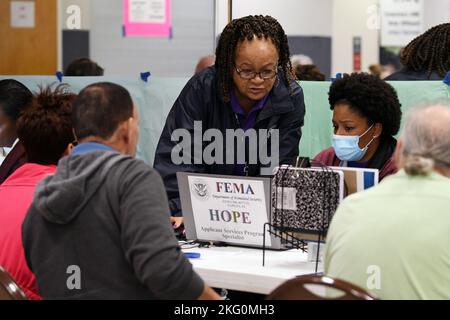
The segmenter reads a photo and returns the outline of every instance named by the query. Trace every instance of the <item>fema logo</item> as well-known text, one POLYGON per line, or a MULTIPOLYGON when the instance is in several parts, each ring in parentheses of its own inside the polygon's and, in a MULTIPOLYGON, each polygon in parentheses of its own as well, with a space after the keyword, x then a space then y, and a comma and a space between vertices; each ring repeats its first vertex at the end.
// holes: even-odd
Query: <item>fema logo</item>
POLYGON ((197 199, 204 201, 208 199, 210 195, 209 185, 202 180, 195 180, 191 188, 193 193, 197 199))

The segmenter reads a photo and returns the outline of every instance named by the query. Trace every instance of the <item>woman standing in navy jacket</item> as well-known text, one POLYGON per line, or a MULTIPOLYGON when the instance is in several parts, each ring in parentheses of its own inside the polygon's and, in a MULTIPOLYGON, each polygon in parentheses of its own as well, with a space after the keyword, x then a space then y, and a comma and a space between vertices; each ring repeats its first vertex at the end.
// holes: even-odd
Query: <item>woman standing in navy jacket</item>
POLYGON ((176 101, 169 114, 156 151, 154 167, 160 173, 164 180, 173 216, 182 217, 181 213, 176 172, 195 172, 199 173, 254 176, 265 174, 270 170, 261 170, 268 167, 261 155, 260 150, 264 145, 267 150, 278 152, 278 163, 270 163, 271 168, 279 164, 289 164, 299 155, 299 145, 305 112, 303 92, 292 72, 287 36, 278 21, 269 16, 247 16, 233 21, 226 26, 220 38, 216 53, 216 64, 191 78, 176 101), (241 129, 247 133, 249 129, 265 130, 265 134, 257 136, 259 148, 253 150, 247 139, 245 146, 245 157, 238 159, 234 151, 234 161, 226 161, 232 150, 227 148, 226 133, 229 129, 241 129), (203 139, 200 146, 194 147, 195 132, 205 133, 207 129, 218 129, 222 135, 223 143, 214 151, 215 161, 210 161, 203 156, 210 142, 203 139), (173 153, 179 153, 178 142, 172 140, 176 129, 185 129, 191 136, 191 150, 181 152, 182 158, 188 160, 179 163, 173 159, 173 153), (251 160, 256 156, 256 161, 251 160))

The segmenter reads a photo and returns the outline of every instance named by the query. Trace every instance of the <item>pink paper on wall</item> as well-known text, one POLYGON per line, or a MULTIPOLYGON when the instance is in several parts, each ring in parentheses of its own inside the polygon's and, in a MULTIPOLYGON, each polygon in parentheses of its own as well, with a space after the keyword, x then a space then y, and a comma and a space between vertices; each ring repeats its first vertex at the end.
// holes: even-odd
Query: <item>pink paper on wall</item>
POLYGON ((170 0, 124 0, 124 36, 129 37, 171 37, 171 15, 170 0))

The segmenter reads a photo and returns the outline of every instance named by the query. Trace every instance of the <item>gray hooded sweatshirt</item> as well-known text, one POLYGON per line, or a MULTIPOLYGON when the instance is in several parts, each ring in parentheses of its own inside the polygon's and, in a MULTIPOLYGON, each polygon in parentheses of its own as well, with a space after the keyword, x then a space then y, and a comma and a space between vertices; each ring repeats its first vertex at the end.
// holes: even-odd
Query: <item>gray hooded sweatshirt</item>
POLYGON ((167 199, 162 180, 157 172, 141 161, 111 151, 95 151, 86 154, 69 156, 60 160, 56 174, 46 178, 38 185, 34 199, 22 227, 22 235, 27 263, 36 276, 39 290, 44 299, 197 299, 202 292, 204 284, 180 250, 169 220, 170 216, 167 199))

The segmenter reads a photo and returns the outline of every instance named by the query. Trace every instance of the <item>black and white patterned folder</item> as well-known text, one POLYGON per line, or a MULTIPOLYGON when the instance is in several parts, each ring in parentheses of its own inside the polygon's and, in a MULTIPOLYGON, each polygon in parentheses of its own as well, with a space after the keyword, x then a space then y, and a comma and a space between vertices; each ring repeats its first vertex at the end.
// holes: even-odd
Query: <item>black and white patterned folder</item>
POLYGON ((333 171, 327 168, 307 168, 281 167, 276 169, 274 177, 272 181, 272 215, 271 220, 273 225, 283 231, 289 231, 315 234, 322 233, 326 233, 333 215, 343 198, 344 192, 344 176, 342 171, 333 171))

